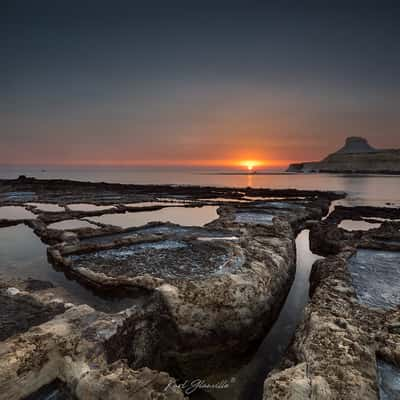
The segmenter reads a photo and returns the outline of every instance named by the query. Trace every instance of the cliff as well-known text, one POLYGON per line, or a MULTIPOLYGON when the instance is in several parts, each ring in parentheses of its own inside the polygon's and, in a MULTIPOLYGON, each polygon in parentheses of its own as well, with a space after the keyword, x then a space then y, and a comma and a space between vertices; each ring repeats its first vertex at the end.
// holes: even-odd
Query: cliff
POLYGON ((357 137, 348 137, 343 147, 336 152, 329 155, 321 161, 292 164, 288 168, 287 172, 320 172, 343 173, 379 173, 400 174, 400 149, 376 149, 370 146, 366 139, 357 137))

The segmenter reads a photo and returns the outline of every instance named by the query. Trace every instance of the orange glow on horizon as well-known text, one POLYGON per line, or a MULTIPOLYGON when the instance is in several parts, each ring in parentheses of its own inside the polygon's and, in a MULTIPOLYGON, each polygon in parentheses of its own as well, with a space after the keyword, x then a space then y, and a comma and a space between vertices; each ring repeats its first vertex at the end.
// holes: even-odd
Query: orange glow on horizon
MULTIPOLYGON (((77 160, 72 160, 60 162, 59 160, 50 160, 40 163, 27 160, 14 165, 46 166, 84 167, 108 167, 161 167, 165 166, 170 167, 206 167, 231 168, 245 168, 250 171, 252 171, 256 168, 262 167, 263 169, 272 168, 285 168, 291 163, 299 161, 295 160, 277 160, 271 159, 267 160, 239 159, 222 159, 218 160, 210 159, 201 160, 197 159, 191 160, 189 159, 177 160, 106 160, 88 159, 84 160, 76 159, 77 160)), ((9 165, 13 165, 15 163, 10 163, 9 165)))
POLYGON ((249 172, 250 171, 253 171, 254 168, 263 165, 263 162, 256 160, 244 160, 239 162, 239 165, 247 168, 249 172))

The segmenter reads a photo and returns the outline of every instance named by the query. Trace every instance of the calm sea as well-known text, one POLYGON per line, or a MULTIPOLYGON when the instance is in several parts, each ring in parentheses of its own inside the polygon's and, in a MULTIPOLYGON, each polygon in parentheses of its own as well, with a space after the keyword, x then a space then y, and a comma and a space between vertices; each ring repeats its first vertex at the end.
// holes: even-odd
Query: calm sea
POLYGON ((70 179, 84 181, 147 184, 211 185, 215 186, 281 188, 288 188, 345 191, 349 195, 344 203, 350 205, 383 205, 388 204, 400 206, 400 176, 378 175, 313 174, 260 174, 251 175, 229 174, 218 174, 214 171, 197 169, 174 169, 118 167, 93 167, 87 168, 67 167, 10 167, 0 167, 0 178, 15 178, 22 174, 44 179, 57 178, 70 179))

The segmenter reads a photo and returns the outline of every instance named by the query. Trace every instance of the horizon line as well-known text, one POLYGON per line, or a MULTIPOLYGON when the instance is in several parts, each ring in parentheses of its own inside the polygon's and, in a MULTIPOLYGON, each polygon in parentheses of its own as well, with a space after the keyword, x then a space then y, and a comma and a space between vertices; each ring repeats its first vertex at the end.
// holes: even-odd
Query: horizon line
MULTIPOLYGON (((237 161, 227 160, 206 160, 192 161, 188 162, 187 160, 179 162, 162 161, 138 162, 116 162, 112 161, 100 162, 44 162, 23 162, 19 163, 15 162, 9 163, 0 163, 0 167, 83 167, 145 167, 149 168, 160 167, 170 167, 189 168, 193 167, 202 168, 218 168, 243 169, 244 167, 241 160, 237 161)), ((270 161, 259 161, 258 169, 260 170, 272 168, 287 167, 289 164, 298 162, 299 161, 285 160, 270 161)))

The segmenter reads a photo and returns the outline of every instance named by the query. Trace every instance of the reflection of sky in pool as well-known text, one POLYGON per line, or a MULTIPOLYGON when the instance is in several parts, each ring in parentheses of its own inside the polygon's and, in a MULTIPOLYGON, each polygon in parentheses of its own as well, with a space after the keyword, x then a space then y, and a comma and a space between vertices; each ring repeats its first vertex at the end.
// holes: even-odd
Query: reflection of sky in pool
POLYGON ((114 225, 124 228, 139 226, 145 225, 150 222, 170 222, 175 224, 191 226, 202 226, 218 218, 217 207, 213 206, 204 206, 202 207, 187 208, 181 207, 169 207, 154 211, 133 212, 129 212, 121 214, 109 214, 96 217, 87 218, 88 220, 105 224, 114 225))
POLYGON ((61 221, 59 222, 53 223, 47 226, 49 229, 66 230, 76 229, 83 228, 97 228, 97 226, 86 221, 75 219, 70 219, 68 220, 61 221))
POLYGON ((27 203, 27 205, 35 207, 40 210, 42 211, 49 212, 61 212, 65 211, 64 207, 62 207, 56 204, 48 203, 34 203, 30 202, 32 203, 27 203))
POLYGON ((23 206, 2 206, 4 207, 0 207, 0 219, 7 219, 11 220, 16 219, 32 219, 36 218, 36 215, 22 207, 23 206))
POLYGON ((377 228, 378 228, 382 225, 379 223, 371 223, 366 221, 358 220, 342 220, 338 226, 340 228, 342 228, 348 231, 361 230, 365 231, 370 229, 377 228))
POLYGON ((62 271, 57 271, 48 263, 46 252, 46 247, 35 235, 29 228, 23 225, 13 226, 14 227, 0 228, 0 272, 5 278, 12 277, 24 279, 31 278, 50 282, 57 286, 63 287, 71 295, 71 300, 80 303, 85 303, 104 311, 121 310, 129 306, 136 300, 97 296, 91 291, 73 280, 68 279, 62 271))
POLYGON ((375 220, 383 222, 389 221, 390 222, 400 222, 400 219, 383 218, 379 217, 361 217, 366 220, 368 219, 375 220))
POLYGON ((6 200, 13 201, 22 201, 20 200, 27 201, 31 200, 37 195, 33 192, 7 192, 5 193, 0 195, 1 196, 5 196, 6 200))
POLYGON ((107 210, 112 208, 115 206, 98 206, 93 204, 85 203, 77 203, 75 204, 68 204, 68 208, 73 211, 98 211, 107 210))

